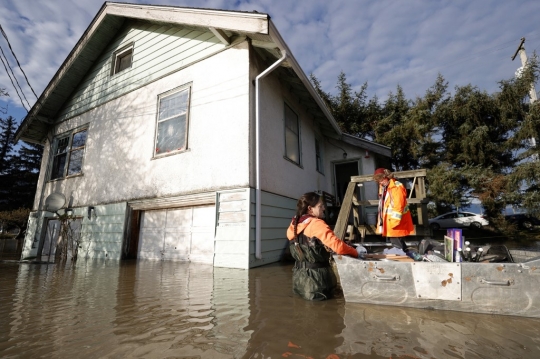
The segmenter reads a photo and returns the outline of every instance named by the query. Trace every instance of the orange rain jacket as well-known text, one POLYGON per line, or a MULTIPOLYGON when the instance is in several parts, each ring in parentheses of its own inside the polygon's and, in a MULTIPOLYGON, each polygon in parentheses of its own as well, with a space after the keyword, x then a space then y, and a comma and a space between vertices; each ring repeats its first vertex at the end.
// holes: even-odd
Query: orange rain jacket
MULTIPOLYGON (((336 254, 345 254, 357 258, 358 254, 355 248, 348 245, 342 240, 337 237, 324 220, 313 217, 309 217, 297 225, 297 233, 304 231, 304 235, 310 238, 316 237, 326 246, 333 250, 336 254)), ((294 240, 294 225, 292 221, 287 231, 287 236, 289 240, 294 240)))
MULTIPOLYGON (((377 233, 381 234, 385 237, 402 237, 414 234, 415 231, 410 210, 407 201, 407 194, 406 189, 403 184, 394 179, 390 179, 384 201, 384 205, 382 209, 382 213, 378 213, 377 233)), ((382 188, 380 188, 380 193, 382 193, 382 188)))

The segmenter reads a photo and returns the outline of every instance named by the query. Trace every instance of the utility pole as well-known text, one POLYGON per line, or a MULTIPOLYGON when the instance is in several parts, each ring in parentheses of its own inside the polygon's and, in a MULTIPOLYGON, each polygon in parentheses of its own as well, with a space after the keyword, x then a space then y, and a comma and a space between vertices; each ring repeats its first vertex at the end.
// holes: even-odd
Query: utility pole
MULTIPOLYGON (((516 77, 519 77, 520 75, 527 63, 527 57, 526 52, 524 47, 525 39, 526 38, 522 37, 521 40, 520 44, 514 55, 512 57, 512 62, 516 57, 519 52, 519 54, 521 59, 522 67, 518 68, 516 72, 516 77)), ((535 88, 534 83, 531 84, 530 95, 530 102, 532 103, 536 101, 537 97, 535 88)))
MULTIPOLYGON (((512 57, 512 62, 516 57, 519 52, 520 56, 522 65, 516 72, 516 77, 520 77, 522 72, 527 63, 527 57, 526 52, 524 46, 525 41, 525 37, 522 36, 520 44, 514 55, 512 57)), ((537 97, 534 82, 533 82, 529 93, 530 97, 530 102, 531 104, 537 100, 537 97)), ((531 141, 531 146, 536 148, 536 138, 532 136, 531 141)), ((535 153, 532 157, 533 161, 538 161, 538 155, 535 153)))

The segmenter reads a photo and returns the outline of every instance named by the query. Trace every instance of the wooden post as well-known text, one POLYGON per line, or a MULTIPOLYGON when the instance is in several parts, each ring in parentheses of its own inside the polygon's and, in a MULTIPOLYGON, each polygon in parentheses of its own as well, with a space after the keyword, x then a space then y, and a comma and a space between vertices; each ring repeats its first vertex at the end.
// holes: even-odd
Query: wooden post
MULTIPOLYGON (((354 208, 355 231, 359 231, 363 242, 367 230, 371 234, 375 234, 372 229, 373 226, 367 225, 359 225, 358 221, 359 217, 359 210, 358 206, 371 205, 377 205, 379 200, 365 200, 359 201, 356 189, 357 184, 367 182, 373 181, 373 175, 362 175, 360 176, 352 176, 344 198, 334 231, 339 238, 345 239, 348 224, 351 212, 354 208)), ((425 180, 427 173, 426 169, 420 169, 416 170, 404 171, 394 173, 398 179, 403 178, 414 178, 408 200, 408 204, 417 204, 418 221, 418 225, 416 226, 417 236, 423 235, 427 237, 431 234, 428 224, 427 201, 426 197, 425 180)))
POLYGON ((345 238, 348 222, 350 215, 352 207, 353 202, 353 198, 355 191, 356 187, 356 183, 351 181, 348 185, 342 204, 334 230, 337 237, 344 240, 345 238))

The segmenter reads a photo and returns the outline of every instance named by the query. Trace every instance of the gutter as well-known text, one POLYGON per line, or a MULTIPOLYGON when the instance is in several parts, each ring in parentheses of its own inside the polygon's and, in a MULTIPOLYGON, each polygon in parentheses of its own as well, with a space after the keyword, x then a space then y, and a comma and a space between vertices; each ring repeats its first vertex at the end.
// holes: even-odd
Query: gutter
POLYGON ((255 88, 256 96, 255 100, 256 112, 256 156, 255 160, 256 164, 256 235, 255 249, 256 253, 255 255, 256 259, 262 259, 261 246, 261 199, 260 176, 260 113, 259 94, 260 88, 259 81, 278 67, 288 56, 286 51, 283 51, 282 57, 255 78, 255 88))

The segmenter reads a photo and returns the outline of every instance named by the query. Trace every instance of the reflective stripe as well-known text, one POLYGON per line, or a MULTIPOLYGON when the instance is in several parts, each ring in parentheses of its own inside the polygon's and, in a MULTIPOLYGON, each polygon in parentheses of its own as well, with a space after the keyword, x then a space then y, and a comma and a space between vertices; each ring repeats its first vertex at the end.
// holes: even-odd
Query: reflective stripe
POLYGON ((396 219, 401 220, 402 216, 403 215, 399 212, 395 211, 391 211, 390 213, 390 217, 396 219))

